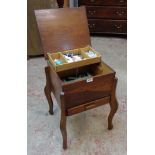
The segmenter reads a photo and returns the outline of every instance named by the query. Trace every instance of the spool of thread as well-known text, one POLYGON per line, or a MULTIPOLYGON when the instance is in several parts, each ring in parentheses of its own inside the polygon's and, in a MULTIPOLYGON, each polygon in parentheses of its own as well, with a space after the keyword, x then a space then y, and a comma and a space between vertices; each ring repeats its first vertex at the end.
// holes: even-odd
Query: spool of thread
POLYGON ((93 58, 97 56, 95 52, 94 54, 94 52, 90 50, 85 53, 91 58, 93 58))
POLYGON ((56 65, 60 65, 63 64, 62 60, 58 59, 55 59, 54 61, 56 65))

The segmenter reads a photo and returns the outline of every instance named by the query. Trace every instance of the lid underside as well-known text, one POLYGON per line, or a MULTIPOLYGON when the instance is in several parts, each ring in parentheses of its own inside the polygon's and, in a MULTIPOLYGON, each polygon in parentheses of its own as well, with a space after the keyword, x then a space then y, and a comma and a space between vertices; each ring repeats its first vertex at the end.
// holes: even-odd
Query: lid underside
POLYGON ((45 55, 46 59, 46 53, 49 52, 58 52, 66 50, 78 48, 86 46, 91 44, 90 42, 90 38, 88 26, 88 23, 86 15, 85 7, 81 7, 77 8, 66 8, 39 10, 35 10, 35 14, 38 26, 43 48, 45 55))

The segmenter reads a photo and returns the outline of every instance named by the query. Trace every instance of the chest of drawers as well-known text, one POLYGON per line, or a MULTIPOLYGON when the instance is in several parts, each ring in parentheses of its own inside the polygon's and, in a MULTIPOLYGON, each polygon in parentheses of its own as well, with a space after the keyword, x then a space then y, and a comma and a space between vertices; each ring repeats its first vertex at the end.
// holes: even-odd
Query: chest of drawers
POLYGON ((127 34, 127 0, 79 0, 79 6, 80 6, 84 5, 86 8, 89 27, 91 33, 99 33, 118 34, 127 34))

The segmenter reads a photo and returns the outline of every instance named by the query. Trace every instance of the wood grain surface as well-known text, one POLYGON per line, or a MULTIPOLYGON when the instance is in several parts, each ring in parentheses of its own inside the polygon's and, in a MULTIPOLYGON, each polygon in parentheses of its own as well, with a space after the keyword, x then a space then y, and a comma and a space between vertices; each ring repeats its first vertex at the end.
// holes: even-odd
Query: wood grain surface
POLYGON ((81 7, 79 8, 71 8, 73 9, 68 8, 52 9, 40 10, 36 10, 35 13, 41 38, 42 40, 42 44, 45 55, 46 59, 47 58, 46 53, 48 52, 52 52, 61 51, 83 47, 90 45, 90 38, 89 34, 88 23, 87 21, 85 7, 81 7))

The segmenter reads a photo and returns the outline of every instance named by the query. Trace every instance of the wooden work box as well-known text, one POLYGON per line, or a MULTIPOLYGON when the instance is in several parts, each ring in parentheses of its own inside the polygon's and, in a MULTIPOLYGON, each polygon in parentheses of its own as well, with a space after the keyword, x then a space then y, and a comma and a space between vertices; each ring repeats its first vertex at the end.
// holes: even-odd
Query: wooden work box
POLYGON ((45 58, 47 61, 47 66, 45 67, 46 79, 46 83, 44 91, 48 101, 50 109, 49 110, 50 114, 53 114, 53 103, 51 95, 51 91, 53 93, 60 107, 61 111, 60 129, 62 134, 63 142, 63 148, 66 149, 67 147, 67 141, 66 120, 67 116, 69 116, 109 103, 111 108, 108 118, 108 129, 113 129, 112 120, 114 115, 117 110, 118 104, 115 96, 115 92, 117 80, 115 77, 115 71, 102 61, 100 55, 97 51, 97 57, 93 58, 89 58, 85 55, 85 51, 91 48, 91 43, 89 33, 88 24, 86 16, 86 12, 84 7, 79 8, 69 8, 55 9, 39 10, 35 11, 35 13, 42 42, 43 49, 45 54, 45 58), (62 58, 62 54, 68 52, 81 52, 86 59, 78 62, 66 63, 64 59, 64 64, 56 66, 54 62, 54 58, 62 58), (72 80, 68 80, 68 77, 75 77, 79 76, 87 74, 88 75, 77 79, 72 80))
POLYGON ((59 103, 61 103, 60 98, 61 95, 64 94, 64 98, 66 103, 66 114, 69 115, 75 114, 92 108, 93 108, 106 103, 102 99, 100 104, 97 102, 90 102, 98 99, 101 99, 105 97, 105 101, 108 101, 112 88, 114 80, 115 74, 115 73, 109 66, 102 62, 100 63, 92 64, 90 65, 82 66, 78 68, 56 72, 51 64, 49 62, 50 68, 50 80, 52 84, 53 89, 52 93, 53 92, 57 99, 59 103), (74 81, 70 81, 64 82, 65 77, 74 76, 80 73, 84 73, 86 72, 90 72, 92 76, 88 78, 80 79, 74 81), (88 103, 88 104, 84 104, 86 103, 88 103))

